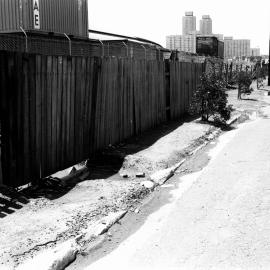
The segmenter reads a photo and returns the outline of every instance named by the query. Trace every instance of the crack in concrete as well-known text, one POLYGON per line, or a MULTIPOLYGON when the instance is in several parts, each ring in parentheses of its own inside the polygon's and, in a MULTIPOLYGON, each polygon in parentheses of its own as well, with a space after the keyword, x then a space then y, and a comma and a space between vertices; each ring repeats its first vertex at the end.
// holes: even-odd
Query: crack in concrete
POLYGON ((52 246, 58 242, 58 241, 62 239, 62 237, 58 237, 60 238, 56 238, 55 240, 51 240, 44 243, 35 245, 35 246, 28 250, 23 252, 24 253, 17 254, 10 257, 17 259, 16 258, 23 256, 27 256, 26 257, 31 254, 40 250, 44 247, 52 246))

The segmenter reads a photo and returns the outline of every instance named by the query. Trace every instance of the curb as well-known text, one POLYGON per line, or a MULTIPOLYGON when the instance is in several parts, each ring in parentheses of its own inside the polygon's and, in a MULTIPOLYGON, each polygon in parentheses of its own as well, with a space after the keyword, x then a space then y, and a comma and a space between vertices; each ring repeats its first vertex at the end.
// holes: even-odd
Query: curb
POLYGON ((37 269, 42 270, 61 270, 65 268, 68 264, 74 260, 75 260, 77 252, 79 251, 79 247, 77 244, 75 239, 71 239, 57 246, 56 248, 47 250, 39 254, 33 258, 27 260, 22 264, 17 267, 16 270, 33 270, 37 269))
POLYGON ((173 176, 175 172, 186 160, 185 158, 175 165, 171 167, 166 169, 160 170, 156 172, 150 176, 150 180, 154 183, 155 186, 164 184, 167 180, 173 176))
POLYGON ((44 270, 61 270, 65 268, 68 264, 75 260, 78 252, 80 252, 83 246, 78 243, 79 241, 85 244, 94 238, 101 235, 107 231, 108 229, 122 218, 123 218, 127 211, 120 211, 118 212, 112 213, 102 219, 95 224, 86 229, 79 235, 75 238, 66 241, 60 244, 55 248, 46 250, 39 254, 33 258, 27 260, 22 264, 17 267, 16 270, 37 270, 35 269, 44 270))
MULTIPOLYGON (((155 186, 159 185, 163 185, 166 181, 172 177, 177 169, 187 160, 185 159, 184 159, 180 161, 180 162, 173 166, 169 168, 162 170, 158 171, 150 176, 150 180, 155 184, 155 186)), ((214 139, 219 135, 220 131, 220 129, 216 130, 215 130, 208 135, 205 139, 207 140, 204 142, 188 154, 188 156, 192 156, 193 155, 209 143, 209 141, 213 140, 214 139)))
POLYGON ((90 227, 90 228, 83 230, 82 234, 80 236, 76 237, 84 242, 90 241, 94 237, 96 237, 108 231, 108 229, 122 218, 124 217, 127 212, 127 210, 123 211, 122 211, 111 213, 107 216, 100 220, 95 224, 91 226, 90 227))
POLYGON ((227 121, 226 122, 227 125, 230 125, 236 122, 241 116, 241 114, 238 114, 236 115, 227 121))

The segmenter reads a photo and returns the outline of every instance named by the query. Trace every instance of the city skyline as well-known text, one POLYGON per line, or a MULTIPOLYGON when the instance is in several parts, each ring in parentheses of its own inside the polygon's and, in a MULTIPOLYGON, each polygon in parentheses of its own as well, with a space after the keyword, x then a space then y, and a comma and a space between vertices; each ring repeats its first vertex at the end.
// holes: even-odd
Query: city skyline
MULTIPOLYGON (((221 5, 219 1, 209 0, 201 1, 191 0, 187 2, 181 2, 174 0, 170 0, 166 2, 167 6, 165 8, 163 2, 151 0, 146 1, 138 0, 134 6, 130 7, 125 0, 121 0, 109 1, 101 0, 99 1, 89 1, 89 28, 104 31, 123 34, 133 36, 137 36, 149 39, 166 46, 166 36, 181 34, 182 24, 182 17, 185 12, 190 10, 194 13, 198 20, 204 15, 209 14, 213 22, 212 33, 221 33, 225 36, 232 36, 236 39, 250 39, 252 48, 259 46, 261 50, 261 54, 268 54, 268 49, 270 26, 268 12, 270 8, 270 3, 266 0, 257 0, 256 7, 242 0, 237 1, 228 0, 225 5, 221 5)), ((199 29, 198 23, 196 28, 199 29)))

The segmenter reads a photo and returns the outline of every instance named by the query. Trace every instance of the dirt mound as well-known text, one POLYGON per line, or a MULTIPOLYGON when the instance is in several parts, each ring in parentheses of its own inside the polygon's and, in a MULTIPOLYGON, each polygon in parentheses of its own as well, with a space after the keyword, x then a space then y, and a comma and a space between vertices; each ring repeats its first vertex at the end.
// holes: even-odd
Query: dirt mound
POLYGON ((139 172, 143 172, 147 176, 159 170, 165 169, 174 165, 189 154, 195 146, 199 144, 205 140, 204 137, 208 134, 212 132, 215 128, 207 124, 202 124, 196 121, 191 123, 185 123, 181 126, 169 134, 163 137, 156 141, 153 145, 146 149, 132 155, 127 155, 124 160, 123 164, 119 172, 122 175, 128 175, 129 177, 133 177, 139 172))

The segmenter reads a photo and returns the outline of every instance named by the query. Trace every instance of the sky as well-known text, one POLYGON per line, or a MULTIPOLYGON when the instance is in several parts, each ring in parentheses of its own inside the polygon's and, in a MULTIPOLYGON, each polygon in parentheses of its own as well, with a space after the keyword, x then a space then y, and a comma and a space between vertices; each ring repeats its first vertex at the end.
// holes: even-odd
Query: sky
POLYGON ((186 11, 192 11, 196 17, 197 27, 197 31, 199 28, 199 21, 203 15, 210 15, 213 27, 213 33, 220 34, 227 36, 233 36, 234 40, 243 38, 251 40, 251 47, 260 47, 262 54, 268 54, 269 50, 270 18, 270 0, 222 0, 187 0, 183 1, 179 0, 136 0, 132 1, 124 0, 88 0, 89 28, 96 30, 144 38, 157 42, 166 47, 166 35, 178 35, 182 34, 182 17, 186 11))

